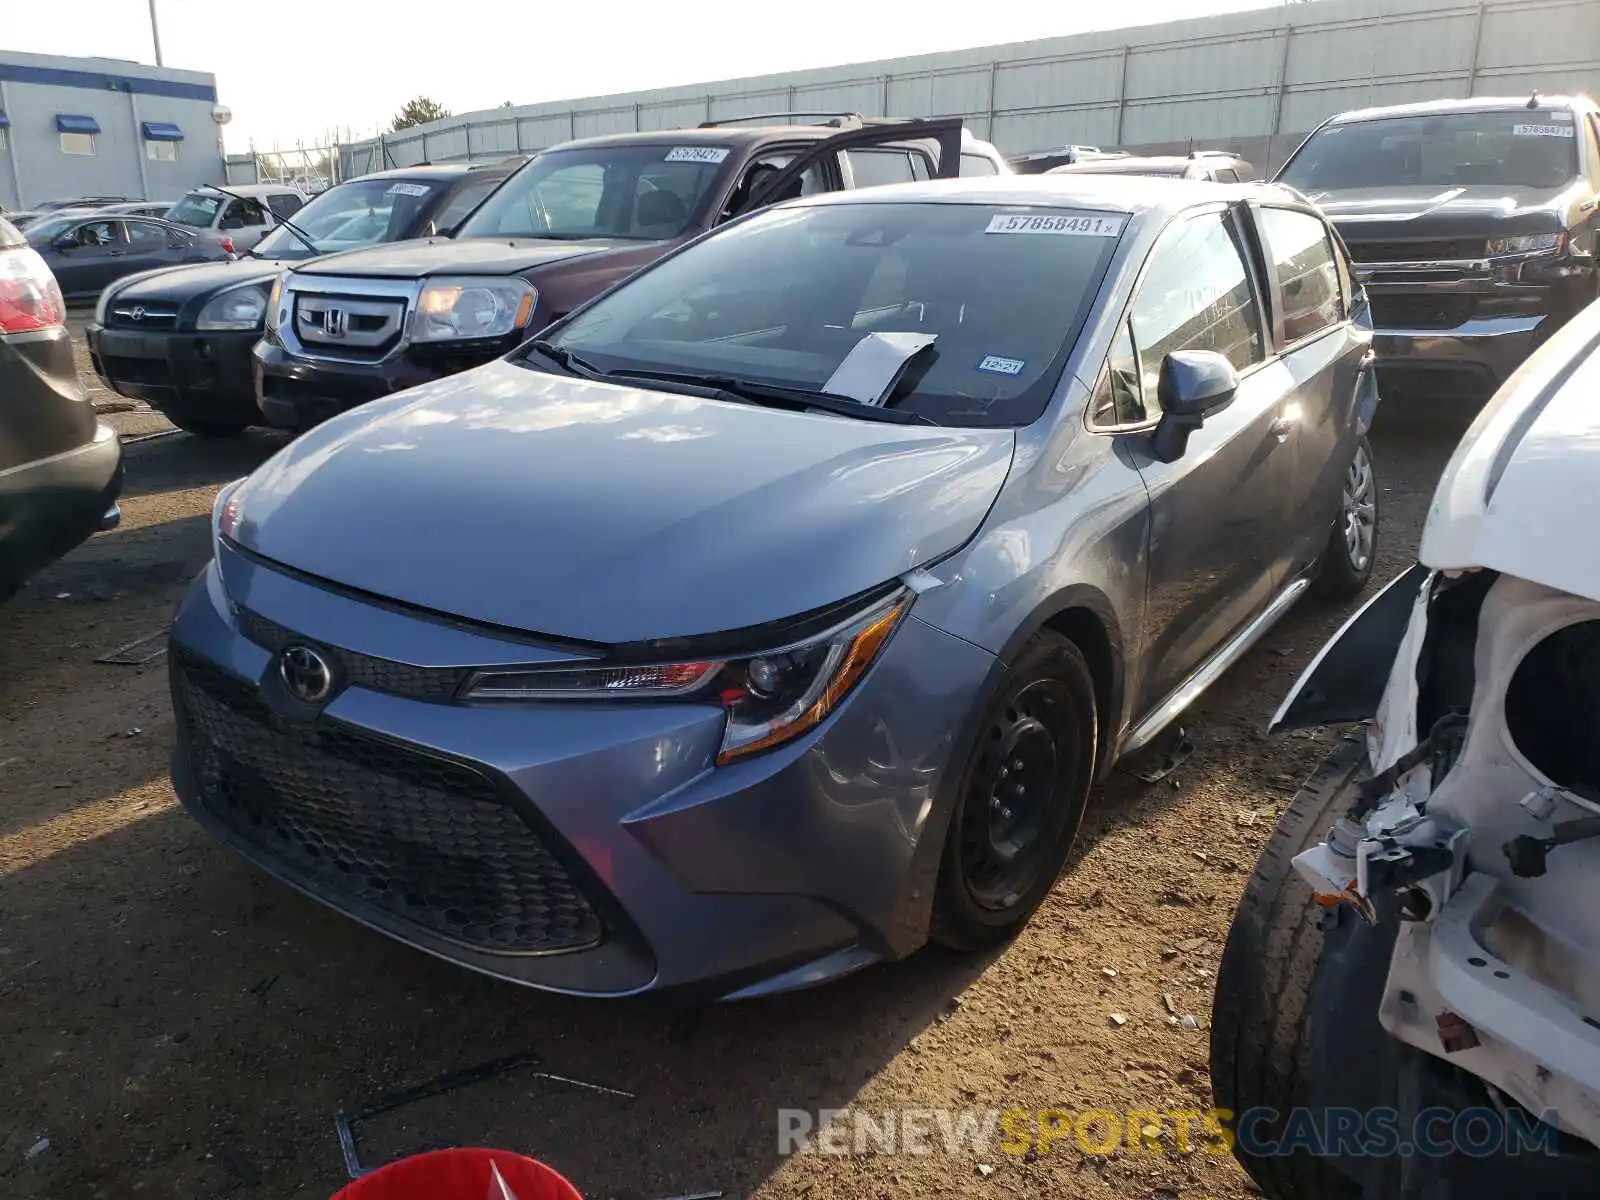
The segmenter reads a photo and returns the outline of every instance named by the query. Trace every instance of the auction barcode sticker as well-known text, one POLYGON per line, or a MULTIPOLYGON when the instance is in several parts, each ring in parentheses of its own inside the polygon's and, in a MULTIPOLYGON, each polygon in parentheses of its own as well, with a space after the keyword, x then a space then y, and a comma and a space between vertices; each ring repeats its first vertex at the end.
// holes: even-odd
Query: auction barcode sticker
POLYGON ((1048 234, 1105 237, 1118 237, 1123 229, 1125 218, 1094 215, 1075 216, 1055 215, 1000 214, 992 217, 985 231, 989 234, 1048 234))
POLYGON ((1527 136, 1573 138, 1575 131, 1573 125, 1547 124, 1518 124, 1513 127, 1513 136, 1527 136))
POLYGON ((403 183, 394 183, 387 189, 385 194, 415 197, 427 195, 430 189, 427 185, 403 183))
POLYGON ((692 162, 718 164, 724 161, 730 152, 728 147, 702 146, 679 146, 671 149, 666 155, 664 161, 669 162, 692 162))

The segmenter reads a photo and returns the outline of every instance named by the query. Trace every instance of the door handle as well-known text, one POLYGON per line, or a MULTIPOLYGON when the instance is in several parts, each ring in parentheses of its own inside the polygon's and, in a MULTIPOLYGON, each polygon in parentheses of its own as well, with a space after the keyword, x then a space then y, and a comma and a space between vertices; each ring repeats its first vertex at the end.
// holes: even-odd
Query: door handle
POLYGON ((125 251, 117 249, 108 250, 108 256, 115 257, 119 257, 124 255, 125 251))
POLYGON ((1286 440, 1295 427, 1295 422, 1286 416, 1278 416, 1269 427, 1269 432, 1281 446, 1286 440))

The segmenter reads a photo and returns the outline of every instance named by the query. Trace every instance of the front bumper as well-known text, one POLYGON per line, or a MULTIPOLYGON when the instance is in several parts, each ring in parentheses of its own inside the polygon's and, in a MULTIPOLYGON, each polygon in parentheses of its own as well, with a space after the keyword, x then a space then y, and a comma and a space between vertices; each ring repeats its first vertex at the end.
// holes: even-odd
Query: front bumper
POLYGON ((257 331, 153 331, 111 328, 95 324, 88 328, 87 337, 93 368, 106 386, 119 394, 144 401, 166 415, 203 421, 260 423, 251 372, 250 350, 261 334, 257 331))
POLYGON ((426 358, 411 350, 374 362, 302 356, 267 338, 254 345, 252 366, 256 401, 267 424, 298 433, 365 402, 491 361, 514 347, 515 340, 426 358))
POLYGON ((114 430, 105 422, 97 422, 93 441, 69 451, 0 471, 0 595, 21 583, 25 578, 55 561, 96 532, 114 527, 121 517, 116 502, 122 486, 123 466, 120 444, 114 430))
POLYGON ((182 607, 173 628, 171 663, 180 734, 173 775, 179 797, 208 831, 269 872, 360 922, 442 958, 514 982, 573 994, 614 995, 671 988, 714 997, 744 996, 815 983, 873 961, 908 954, 924 941, 949 800, 943 793, 955 737, 996 663, 990 655, 909 616, 864 682, 821 727, 794 743, 732 766, 714 767, 724 718, 715 708, 689 705, 466 705, 439 698, 436 672, 529 661, 548 651, 368 604, 288 575, 226 546, 182 607), (283 702, 274 653, 290 640, 317 647, 352 681, 316 714, 283 702))

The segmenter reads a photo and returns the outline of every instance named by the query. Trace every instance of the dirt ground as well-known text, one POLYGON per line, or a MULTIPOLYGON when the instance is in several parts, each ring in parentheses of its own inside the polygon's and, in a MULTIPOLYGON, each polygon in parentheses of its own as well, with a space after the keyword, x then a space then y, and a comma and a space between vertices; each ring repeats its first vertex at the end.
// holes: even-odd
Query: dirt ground
MULTIPOLYGON (((534 1153, 565 1171, 589 1197, 653 1198, 722 1191, 728 1196, 838 1198, 921 1196, 1239 1198, 1253 1193, 1230 1157, 1180 1148, 1167 1124, 1158 1150, 1088 1154, 1070 1136, 1042 1154, 961 1151, 928 1155, 778 1155, 778 1109, 1014 1109, 1205 1109, 1210 1103, 1206 1043, 1213 976, 1236 898, 1277 814, 1338 734, 1262 735, 1267 716, 1344 611, 1303 604, 1194 708, 1185 723, 1198 749, 1172 779, 1148 786, 1123 773, 1098 792, 1071 866, 1026 933, 1002 953, 982 961, 930 951, 815 992, 695 1012, 654 1002, 577 1003, 489 981, 401 947, 287 891, 207 840, 176 805, 166 777, 173 731, 161 660, 140 667, 96 665, 94 657, 161 628, 208 552, 208 511, 217 486, 251 469, 283 443, 265 432, 218 444, 180 434, 134 442, 165 424, 147 413, 114 415, 128 439, 125 521, 30 583, 0 618, 0 1192, 56 1200, 329 1197, 345 1180, 334 1118, 392 1091, 512 1053, 534 1053, 544 1072, 632 1093, 609 1095, 521 1072, 362 1126, 362 1149, 374 1161, 433 1142, 488 1143, 534 1153)), ((1418 425, 1385 412, 1374 442, 1383 491, 1381 580, 1409 561, 1432 486, 1463 424, 1418 425)))

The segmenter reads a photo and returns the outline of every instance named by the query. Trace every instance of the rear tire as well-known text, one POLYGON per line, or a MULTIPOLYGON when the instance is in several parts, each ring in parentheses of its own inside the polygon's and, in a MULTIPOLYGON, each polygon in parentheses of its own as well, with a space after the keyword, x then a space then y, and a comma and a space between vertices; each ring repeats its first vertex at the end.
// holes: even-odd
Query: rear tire
POLYGON ((945 845, 930 927, 931 940, 958 950, 976 950, 1002 943, 1019 932, 1050 891, 1066 862, 1091 790, 1097 754, 1098 717, 1093 676, 1081 651, 1072 641, 1053 631, 1041 630, 1022 648, 985 713, 977 742, 964 769, 945 845))
POLYGON ((171 423, 183 431, 202 437, 218 439, 234 437, 241 434, 250 427, 250 423, 234 420, 186 417, 180 417, 164 414, 171 423))
MULTIPOLYGON (((1218 971, 1211 1034, 1211 1075, 1216 1105, 1237 1115, 1255 1107, 1272 1108, 1283 1114, 1311 1101, 1309 1070, 1310 995, 1323 945, 1319 906, 1290 863, 1295 855, 1319 842, 1354 799, 1353 790, 1368 771, 1364 741, 1342 742, 1304 785, 1278 823, 1249 880, 1231 926, 1218 971)), ((1282 1157, 1254 1158, 1235 1145, 1234 1154, 1269 1200, 1357 1200, 1361 1191, 1354 1182, 1305 1151, 1282 1157)))
POLYGON ((1378 490, 1370 443, 1366 436, 1361 436, 1344 477, 1340 510, 1320 558, 1315 590, 1326 599, 1350 600, 1364 589, 1373 572, 1379 531, 1378 490))

